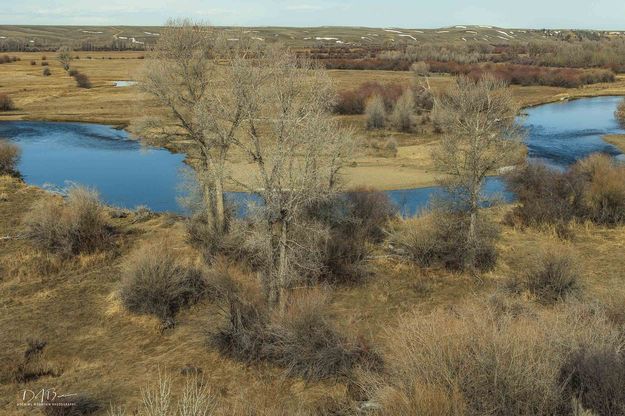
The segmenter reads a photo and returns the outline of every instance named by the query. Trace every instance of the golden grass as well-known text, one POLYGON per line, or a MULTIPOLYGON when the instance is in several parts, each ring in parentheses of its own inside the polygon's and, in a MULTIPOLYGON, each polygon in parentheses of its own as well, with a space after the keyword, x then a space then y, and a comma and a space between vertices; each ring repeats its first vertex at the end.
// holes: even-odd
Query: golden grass
MULTIPOLYGON (((302 407, 314 407, 324 400, 344 398, 346 385, 335 382, 311 383, 283 377, 281 370, 269 365, 249 366, 226 359, 206 345, 206 331, 220 323, 220 309, 206 302, 180 312, 176 328, 160 333, 157 318, 132 315, 123 309, 118 296, 121 266, 131 250, 145 241, 166 241, 183 257, 193 258, 199 255, 186 244, 183 224, 166 216, 157 216, 144 222, 135 223, 132 216, 113 220, 120 233, 117 243, 117 254, 82 256, 68 263, 48 258, 35 250, 26 239, 0 239, 0 336, 0 372, 5 371, 5 377, 0 377, 0 408, 3 414, 22 414, 15 405, 22 388, 54 387, 62 393, 86 393, 105 403, 114 402, 132 407, 138 404, 140 390, 161 368, 181 381, 180 370, 188 366, 201 368, 209 384, 217 391, 221 408, 240 411, 245 402, 253 403, 261 415, 274 410, 277 404, 293 412, 302 407), (44 355, 45 363, 62 374, 19 385, 5 379, 11 366, 20 359, 29 337, 48 341, 44 355)), ((508 278, 521 249, 555 238, 555 232, 504 228, 499 248, 502 253, 498 266, 479 280, 467 275, 420 269, 382 256, 374 260, 374 275, 362 286, 337 288, 332 294, 329 307, 341 326, 365 334, 380 345, 384 340, 384 329, 395 324, 398 315, 415 310, 425 313, 440 307, 455 305, 467 297, 487 294, 508 278)), ((574 227, 575 236, 569 244, 578 252, 584 278, 585 299, 598 299, 616 306, 625 298, 625 256, 625 227, 607 228, 582 223, 574 227)), ((0 177, 0 193, 7 197, 0 205, 0 236, 18 237, 23 230, 21 221, 28 208, 40 198, 55 198, 37 188, 25 185, 14 178, 0 177)), ((255 281, 255 276, 231 265, 234 278, 250 283, 255 281)), ((509 206, 491 210, 490 214, 500 219, 509 206)))
POLYGON ((603 136, 603 140, 613 145, 619 149, 624 153, 625 153, 625 135, 605 135, 607 136, 603 136))

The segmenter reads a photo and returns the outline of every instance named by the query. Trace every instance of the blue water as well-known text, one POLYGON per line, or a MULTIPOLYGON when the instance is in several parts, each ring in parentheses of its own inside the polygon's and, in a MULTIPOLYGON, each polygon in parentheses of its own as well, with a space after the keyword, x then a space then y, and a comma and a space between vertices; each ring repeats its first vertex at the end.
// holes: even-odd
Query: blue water
MULTIPOLYGON (((19 121, 0 122, 0 135, 17 143, 23 151, 19 168, 26 182, 39 186, 64 188, 74 183, 96 188, 105 202, 112 205, 129 208, 144 205, 155 211, 182 212, 177 201, 185 156, 162 149, 143 146, 124 131, 96 124, 19 121)), ((527 131, 527 143, 531 160, 543 162, 555 167, 562 168, 594 152, 603 152, 623 158, 619 150, 601 139, 602 135, 624 133, 613 115, 621 97, 599 97, 539 106, 526 110, 527 115, 518 119, 527 131)), ((404 215, 413 215, 425 208, 433 196, 442 193, 438 187, 387 191, 404 215)), ((499 178, 488 178, 483 192, 487 196, 509 201, 513 198, 499 178)), ((242 193, 230 193, 228 197, 240 204, 255 198, 242 193)))

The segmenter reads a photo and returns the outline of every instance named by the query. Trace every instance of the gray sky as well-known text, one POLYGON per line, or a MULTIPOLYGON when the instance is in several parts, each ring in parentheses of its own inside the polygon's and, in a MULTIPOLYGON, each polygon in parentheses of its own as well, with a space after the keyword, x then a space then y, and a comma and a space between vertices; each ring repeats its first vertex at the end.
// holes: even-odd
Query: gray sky
POLYGON ((324 0, 296 0, 292 1, 274 0, 96 0, 1 0, 0 24, 101 25, 159 25, 164 23, 168 17, 189 17, 206 21, 216 25, 267 26, 321 26, 325 25, 387 27, 432 28, 462 24, 484 24, 516 28, 556 28, 625 29, 625 0, 525 0, 517 1, 495 0, 324 0))

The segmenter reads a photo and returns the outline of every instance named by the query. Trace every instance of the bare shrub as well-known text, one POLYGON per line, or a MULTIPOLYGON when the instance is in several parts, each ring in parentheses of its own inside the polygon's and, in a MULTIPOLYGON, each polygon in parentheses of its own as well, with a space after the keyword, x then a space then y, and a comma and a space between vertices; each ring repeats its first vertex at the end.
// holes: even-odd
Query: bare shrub
POLYGON ((0 139, 0 175, 5 174, 13 175, 17 172, 16 170, 21 154, 21 149, 16 145, 4 139, 0 139))
POLYGON ((479 217, 475 228, 476 236, 470 247, 465 238, 468 232, 470 222, 466 215, 441 211, 436 211, 410 220, 398 222, 390 235, 389 242, 393 251, 403 257, 415 262, 422 267, 441 266, 450 270, 456 270, 473 269, 481 271, 491 270, 495 265, 497 260, 497 252, 495 244, 499 236, 499 228, 486 217, 479 217))
POLYGON ((586 207, 587 215, 591 220, 597 223, 612 225, 625 222, 625 165, 617 164, 609 155, 594 154, 579 162, 571 169, 571 174, 580 176, 587 181, 584 194, 584 203, 586 207))
POLYGON ((419 113, 423 111, 429 111, 433 109, 434 105, 434 98, 430 88, 427 88, 426 86, 418 84, 413 88, 414 104, 417 111, 419 113))
POLYGON ((414 106, 415 99, 413 93, 410 89, 407 89, 397 101, 390 117, 391 123, 397 130, 405 132, 410 132, 413 127, 415 107, 414 106))
POLYGON ((11 111, 15 109, 15 106, 11 98, 11 97, 6 94, 2 93, 0 93, 0 111, 11 111))
POLYGON ((519 269, 519 275, 510 281, 510 288, 517 290, 526 290, 541 302, 549 304, 576 296, 581 292, 581 272, 574 252, 566 246, 559 244, 548 244, 524 255, 523 265, 519 269))
POLYGON ((83 187, 72 187, 68 193, 67 199, 61 203, 49 198, 44 198, 35 204, 26 218, 27 235, 36 247, 54 253, 64 256, 70 256, 82 253, 89 253, 106 248, 110 245, 112 239, 113 231, 107 220, 104 208, 100 201, 97 192, 83 187))
POLYGON ((411 66, 410 69, 415 75, 420 77, 428 75, 430 70, 429 66, 426 62, 420 61, 416 61, 418 62, 414 62, 411 66))
POLYGON ((78 87, 88 89, 92 88, 92 84, 88 76, 82 73, 77 73, 73 76, 75 80, 78 87))
POLYGON ((374 241, 378 242, 382 240, 385 234, 383 229, 387 225, 388 221, 397 214, 397 208, 386 193, 372 188, 365 187, 361 187, 349 191, 345 194, 351 210, 351 215, 359 220, 359 226, 362 227, 366 236, 374 241))
POLYGON ((559 172, 540 165, 530 165, 507 176, 508 188, 517 195, 520 204, 511 212, 512 220, 527 225, 550 224, 565 224, 575 219, 590 220, 600 224, 615 225, 625 221, 625 167, 616 163, 608 155, 592 155, 578 162, 566 172, 559 172))
POLYGON ((511 214, 513 221, 518 221, 525 225, 558 224, 567 223, 581 214, 582 209, 583 183, 573 176, 553 170, 543 165, 537 164, 528 164, 525 168, 512 171, 506 178, 508 189, 516 194, 519 203, 514 209, 511 214))
POLYGON ((218 349, 222 354, 240 361, 249 362, 256 362, 261 361, 264 357, 264 346, 269 342, 267 328, 269 319, 267 310, 262 306, 235 296, 227 297, 226 323, 214 333, 210 335, 210 343, 218 349))
POLYGON ((382 97, 378 95, 374 95, 374 96, 370 98, 366 105, 365 112, 367 119, 366 125, 368 129, 380 129, 385 127, 386 123, 386 111, 384 103, 382 97))
POLYGON ((284 368, 288 375, 302 377, 308 380, 319 380, 348 375, 357 366, 364 366, 371 369, 379 369, 381 365, 380 357, 363 343, 351 340, 341 333, 331 322, 327 309, 327 298, 322 294, 293 296, 283 314, 276 313, 271 314, 263 307, 234 297, 230 297, 226 325, 210 338, 212 342, 223 354, 247 362, 268 361, 284 368))
POLYGON ((266 347, 265 352, 270 360, 280 366, 285 368, 288 375, 301 377, 310 380, 320 380, 338 376, 347 376, 358 365, 369 366, 378 370, 381 366, 380 358, 367 345, 350 340, 335 327, 328 314, 328 299, 323 293, 316 293, 294 298, 288 307, 285 315, 273 320, 268 329, 272 341, 266 347))
POLYGON ((30 63, 30 65, 34 66, 38 64, 37 63, 35 60, 31 60, 30 63))
POLYGON ((43 76, 50 76, 51 74, 51 70, 47 67, 45 67, 42 72, 43 76))
MULTIPOLYGON (((164 374, 159 371, 159 373, 155 381, 149 383, 141 392, 142 401, 139 409, 131 414, 137 414, 145 416, 209 416, 214 415, 217 407, 217 400, 216 396, 203 378, 196 376, 187 378, 180 394, 176 398, 172 391, 174 386, 174 382, 169 374, 164 374)), ((112 404, 108 412, 108 416, 126 416, 128 413, 121 407, 117 407, 112 404)))
MULTIPOLYGON (((618 329, 611 326, 600 312, 575 305, 566 305, 562 308, 536 311, 537 314, 513 316, 499 313, 480 301, 472 301, 451 309, 440 309, 425 315, 416 311, 400 319, 399 327, 389 330, 387 353, 384 357, 388 376, 383 380, 373 377, 371 399, 380 406, 380 414, 389 415, 415 414, 450 415, 464 414, 475 415, 571 415, 571 396, 563 392, 562 368, 570 356, 581 347, 616 349, 624 339, 618 329), (432 409, 423 413, 415 413, 414 409, 428 408, 432 409)), ((610 400, 609 392, 602 398, 610 400)))
POLYGON ((49 62, 43 61, 41 63, 42 68, 43 67, 47 67, 49 66, 49 62))
POLYGON ((334 107, 334 112, 341 114, 363 114, 365 110, 366 104, 373 96, 377 95, 381 96, 384 102, 386 110, 392 109, 398 99, 402 94, 405 88, 401 84, 393 83, 382 84, 377 82, 365 82, 356 88, 351 90, 346 90, 342 91, 338 94, 337 101, 334 107))
POLYGON ((154 315, 167 324, 173 324, 173 320, 180 309, 196 302, 206 294, 207 288, 207 283, 201 270, 180 259, 180 255, 173 250, 164 242, 158 242, 153 244, 147 244, 138 249, 132 256, 127 259, 124 269, 120 291, 120 296, 123 304, 129 311, 140 314, 154 315))
POLYGON ((573 397, 577 398, 583 407, 592 411, 599 415, 621 415, 625 414, 625 362, 625 358, 622 352, 612 348, 602 349, 582 348, 571 355, 561 369, 561 378, 566 386, 566 392, 573 397))
POLYGON ((73 58, 71 54, 72 50, 68 47, 63 47, 59 48, 57 56, 58 61, 59 61, 66 72, 70 69, 70 64, 73 58))
POLYGON ((79 74, 79 71, 76 69, 72 69, 74 68, 70 69, 67 72, 69 76, 74 77, 79 74))
POLYGON ((380 242, 384 237, 384 228, 389 220, 395 215, 396 209, 384 192, 380 192, 367 188, 359 188, 344 194, 310 206, 306 214, 309 220, 320 223, 326 230, 326 234, 318 240, 322 247, 319 263, 322 269, 322 273, 318 278, 334 284, 351 284, 361 282, 369 273, 368 265, 372 242, 380 242))
POLYGON ((621 125, 621 126, 625 127, 625 99, 623 99, 619 104, 615 113, 615 116, 621 125))

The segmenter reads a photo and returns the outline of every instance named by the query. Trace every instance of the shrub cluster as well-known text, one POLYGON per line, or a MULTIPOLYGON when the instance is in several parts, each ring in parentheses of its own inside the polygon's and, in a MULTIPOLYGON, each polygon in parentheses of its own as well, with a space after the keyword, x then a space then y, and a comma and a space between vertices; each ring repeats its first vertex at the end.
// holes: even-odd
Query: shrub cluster
POLYGON ((363 342, 358 342, 349 338, 333 324, 328 313, 327 299, 322 293, 293 298, 284 314, 271 314, 261 306, 246 302, 237 297, 229 297, 226 324, 211 336, 210 340, 223 354, 245 362, 270 362, 284 368, 289 376, 303 377, 308 380, 319 380, 349 375, 357 365, 373 369, 381 368, 381 358, 363 342))
POLYGON ((557 225, 566 224, 572 220, 590 220, 600 224, 613 225, 625 222, 625 166, 617 163, 608 155, 592 155, 578 162, 565 172, 555 171, 544 166, 532 164, 510 174, 507 178, 508 189, 517 195, 519 204, 512 212, 510 216, 511 221, 527 225, 555 224, 557 225))
POLYGON ((73 77, 78 87, 88 89, 92 88, 92 84, 88 76, 82 73, 76 72, 78 71, 71 69, 70 74, 73 70, 74 74, 73 77))
POLYGON ((581 273, 576 254, 564 245, 552 245, 541 247, 529 253, 524 253, 522 263, 518 270, 518 274, 509 281, 508 285, 514 292, 527 291, 541 303, 550 304, 577 296, 580 292, 582 284, 581 273))
POLYGON ((201 270, 180 260, 180 256, 164 242, 160 242, 153 244, 145 245, 136 251, 125 263, 120 294, 122 302, 127 309, 133 313, 154 315, 164 323, 170 326, 180 309, 196 302, 207 293, 207 282, 201 270))
POLYGON ((350 284, 359 282, 369 274, 368 266, 368 259, 370 252, 370 243, 382 241, 385 233, 384 229, 389 220, 396 215, 396 208, 385 193, 368 188, 358 188, 344 194, 309 208, 307 215, 309 221, 318 223, 327 230, 323 239, 318 242, 320 246, 319 267, 323 272, 316 278, 334 284, 350 284))
POLYGON ((96 192, 82 187, 72 187, 69 191, 67 198, 61 203, 46 197, 35 204, 26 218, 27 235, 36 247, 63 256, 70 256, 85 253, 90 253, 108 247, 112 240, 113 231, 107 220, 107 216, 96 192))
POLYGON ((20 58, 15 56, 3 55, 4 56, 0 56, 0 64, 10 63, 19 61, 21 60, 20 58))
POLYGON ((16 145, 4 139, 0 139, 0 175, 5 174, 11 175, 15 175, 17 171, 16 169, 20 158, 21 152, 20 148, 16 145))
POLYGON ((6 94, 2 93, 0 93, 0 111, 11 111, 15 109, 15 106, 11 98, 11 97, 6 94))
POLYGON ((458 415, 550 415, 567 416, 573 414, 572 399, 580 400, 584 408, 600 414, 622 414, 625 404, 622 388, 623 378, 623 334, 607 320, 601 311, 575 305, 565 305, 556 309, 542 310, 532 313, 513 314, 500 311, 480 301, 473 301, 452 309, 439 309, 428 315, 416 312, 401 319, 399 327, 389 331, 388 354, 384 356, 388 376, 383 380, 371 376, 371 400, 380 407, 379 415, 458 415))
POLYGON ((357 89, 350 90, 346 90, 339 93, 338 100, 335 106, 334 111, 339 114, 363 114, 367 103, 374 96, 379 96, 383 101, 386 111, 392 109, 399 97, 403 94, 405 87, 397 83, 382 84, 374 81, 362 83, 357 89))
POLYGON ((43 76, 50 76, 51 74, 51 70, 47 67, 45 67, 42 72, 43 76))
POLYGON ((389 244, 393 252, 423 267, 443 267, 449 270, 462 270, 468 268, 483 271, 491 270, 495 265, 497 258, 497 252, 495 244, 499 236, 498 227, 484 216, 479 216, 476 226, 476 237, 473 243, 469 244, 466 237, 469 230, 469 218, 464 214, 438 210, 431 213, 397 223, 389 238, 389 244))

